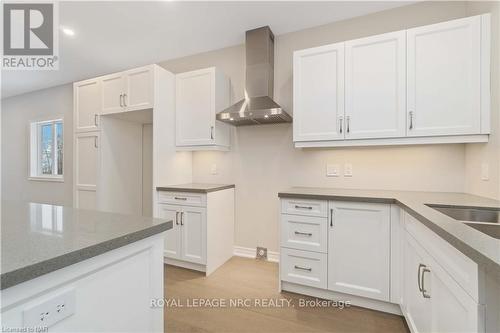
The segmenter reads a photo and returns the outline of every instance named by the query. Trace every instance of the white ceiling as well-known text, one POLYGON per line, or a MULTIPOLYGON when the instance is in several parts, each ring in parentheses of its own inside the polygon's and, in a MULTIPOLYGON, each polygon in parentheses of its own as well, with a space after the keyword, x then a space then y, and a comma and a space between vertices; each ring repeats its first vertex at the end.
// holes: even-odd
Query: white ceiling
POLYGON ((60 32, 60 67, 58 71, 2 71, 2 98, 109 73, 147 64, 240 44, 244 42, 244 31, 268 24, 276 35, 282 34, 353 17, 360 16, 408 4, 408 2, 362 2, 358 1, 344 2, 183 2, 163 1, 153 2, 136 1, 132 2, 60 2, 60 25, 75 30, 75 36, 69 37, 60 32))

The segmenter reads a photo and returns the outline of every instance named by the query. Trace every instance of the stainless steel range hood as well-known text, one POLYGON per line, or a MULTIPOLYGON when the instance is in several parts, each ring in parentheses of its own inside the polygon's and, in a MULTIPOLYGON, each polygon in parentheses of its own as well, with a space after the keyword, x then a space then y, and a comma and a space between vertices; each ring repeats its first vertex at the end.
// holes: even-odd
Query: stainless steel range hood
POLYGON ((246 77, 245 98, 228 108, 217 114, 216 119, 235 126, 265 124, 291 122, 293 118, 283 110, 273 99, 274 71, 274 35, 268 26, 250 30, 246 32, 246 77))

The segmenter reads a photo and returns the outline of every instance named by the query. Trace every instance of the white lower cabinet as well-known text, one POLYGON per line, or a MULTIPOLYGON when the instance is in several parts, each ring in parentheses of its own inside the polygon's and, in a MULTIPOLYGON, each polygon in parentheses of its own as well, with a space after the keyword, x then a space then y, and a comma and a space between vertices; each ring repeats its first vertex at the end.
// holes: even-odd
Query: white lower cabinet
POLYGON ((389 302, 390 276, 390 205, 386 204, 331 201, 329 205, 330 213, 330 221, 328 237, 328 289, 349 294, 372 298, 389 302))
POLYGON ((159 217, 173 220, 173 228, 167 234, 165 241, 165 256, 171 258, 204 265, 206 262, 206 208, 160 204, 159 207, 159 217))
POLYGON ((485 330, 481 323, 483 315, 482 306, 475 301, 457 282, 448 272, 445 263, 438 263, 432 255, 424 249, 425 239, 416 240, 410 233, 405 232, 404 267, 404 300, 403 311, 411 331, 414 333, 419 332, 480 332, 485 330))
POLYGON ((477 264, 409 214, 391 204, 303 199, 299 198, 281 198, 281 238, 280 271, 281 290, 285 290, 321 298, 350 300, 351 304, 397 314, 403 313, 412 333, 441 332, 485 332, 485 305, 480 302, 479 276, 477 264))
POLYGON ((165 262, 169 264, 205 272, 208 275, 214 271, 233 256, 234 246, 234 188, 221 190, 207 193, 197 193, 166 191, 157 191, 157 217, 173 221, 173 228, 166 232, 164 252, 165 262))
POLYGON ((281 272, 282 280, 318 288, 327 288, 327 258, 326 254, 307 251, 303 251, 284 248, 281 255, 281 272))

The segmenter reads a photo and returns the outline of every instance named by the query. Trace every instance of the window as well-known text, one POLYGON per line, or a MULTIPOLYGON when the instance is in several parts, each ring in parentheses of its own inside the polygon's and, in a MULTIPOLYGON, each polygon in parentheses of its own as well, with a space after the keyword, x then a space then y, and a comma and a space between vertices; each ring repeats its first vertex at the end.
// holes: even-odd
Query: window
POLYGON ((30 140, 31 144, 30 151, 30 178, 36 179, 53 180, 63 180, 63 123, 62 119, 48 121, 32 122, 30 128, 30 140))

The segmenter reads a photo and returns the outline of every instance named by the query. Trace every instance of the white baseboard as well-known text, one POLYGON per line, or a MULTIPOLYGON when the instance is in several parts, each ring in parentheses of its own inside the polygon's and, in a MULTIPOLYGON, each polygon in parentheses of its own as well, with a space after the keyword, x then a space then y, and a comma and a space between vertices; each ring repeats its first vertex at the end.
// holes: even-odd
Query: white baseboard
MULTIPOLYGON (((254 248, 250 248, 238 246, 234 246, 234 253, 233 251, 234 256, 236 256, 248 258, 256 258, 256 249, 254 248)), ((268 251, 267 256, 268 254, 268 261, 278 263, 279 261, 279 252, 268 251)))
POLYGON ((188 262, 180 260, 174 259, 169 258, 164 256, 164 263, 168 265, 171 265, 184 268, 198 271, 202 272, 206 272, 206 266, 204 265, 193 263, 188 262))
POLYGON ((386 302, 348 294, 306 286, 296 284, 284 281, 281 281, 281 290, 314 297, 330 300, 340 300, 349 301, 353 305, 361 307, 402 316, 402 312, 400 306, 397 304, 386 302))

